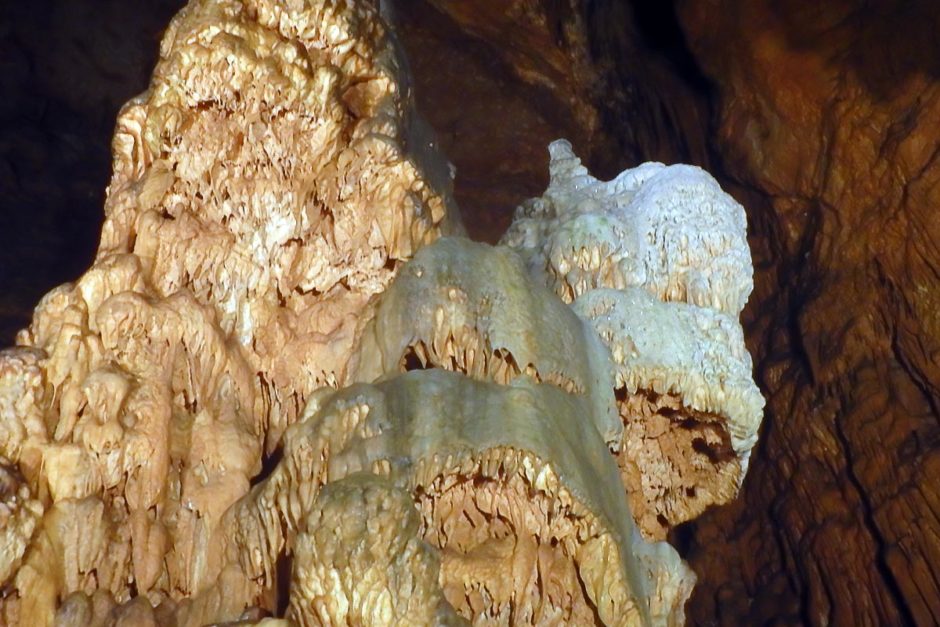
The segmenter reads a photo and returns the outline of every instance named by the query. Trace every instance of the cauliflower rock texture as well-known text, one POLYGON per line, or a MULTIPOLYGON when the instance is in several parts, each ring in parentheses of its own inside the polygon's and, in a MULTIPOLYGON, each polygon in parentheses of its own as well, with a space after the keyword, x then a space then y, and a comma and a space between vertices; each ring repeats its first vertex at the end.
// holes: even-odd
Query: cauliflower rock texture
POLYGON ((564 141, 552 145, 551 185, 544 197, 524 205, 501 247, 464 240, 450 193, 452 171, 414 111, 403 60, 375 2, 363 0, 192 0, 169 24, 149 89, 123 107, 117 122, 101 245, 93 265, 83 276, 46 294, 13 348, 0 352, 0 624, 87 627, 109 625, 679 625, 696 577, 663 538, 669 528, 736 494, 763 408, 737 319, 752 287, 742 210, 701 169, 648 163, 605 184, 590 177, 564 141))
POLYGON ((524 253, 533 272, 547 282, 568 303, 588 290, 600 287, 620 289, 633 286, 642 287, 661 300, 685 302, 739 315, 753 288, 753 270, 746 235, 746 218, 743 208, 720 188, 716 181, 702 169, 687 165, 666 165, 651 162, 625 171, 609 182, 600 181, 591 176, 572 151, 570 143, 561 139, 550 144, 550 184, 543 196, 522 204, 501 242, 524 253))
POLYGON ((169 24, 149 89, 122 108, 113 140, 114 172, 107 196, 101 244, 94 264, 80 279, 46 294, 14 348, 0 354, 0 468, 4 469, 0 516, 4 521, 0 623, 50 624, 58 616, 109 616, 109 605, 129 616, 139 604, 187 616, 184 600, 223 578, 220 529, 222 514, 245 493, 314 389, 342 380, 361 307, 386 285, 417 248, 444 233, 462 231, 454 220, 447 163, 430 150, 427 132, 415 116, 399 53, 372 4, 265 0, 194 0, 169 24))

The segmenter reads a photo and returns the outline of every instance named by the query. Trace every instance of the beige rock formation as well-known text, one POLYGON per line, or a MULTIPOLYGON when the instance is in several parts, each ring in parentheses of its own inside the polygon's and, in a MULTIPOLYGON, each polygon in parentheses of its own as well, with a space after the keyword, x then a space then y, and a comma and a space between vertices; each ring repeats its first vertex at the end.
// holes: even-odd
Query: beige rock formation
POLYGON ((440 562, 437 551, 419 538, 420 519, 411 494, 380 475, 360 473, 324 486, 304 524, 306 530, 298 536, 293 553, 289 617, 299 625, 345 624, 392 625, 466 625, 444 598, 438 581, 440 562))
POLYGON ((387 284, 400 262, 410 257, 418 246, 456 228, 446 163, 429 153, 429 136, 414 115, 398 54, 370 3, 343 4, 265 1, 231 2, 221 0, 192 2, 174 20, 163 40, 161 57, 148 92, 124 106, 114 139, 115 171, 109 192, 99 258, 128 251, 140 258, 145 276, 161 298, 185 288, 218 316, 218 326, 238 343, 250 367, 261 375, 257 410, 273 428, 273 440, 296 416, 312 386, 335 383, 347 356, 358 310, 387 284))
POLYGON ((735 320, 750 289, 750 265, 737 214, 703 172, 652 167, 608 185, 589 181, 562 144, 556 144, 550 201, 509 235, 520 252, 444 236, 462 233, 449 194, 451 172, 413 111, 402 61, 374 3, 313 0, 194 0, 170 23, 149 90, 126 105, 119 116, 100 250, 91 270, 46 295, 14 349, 0 353, 0 585, 0 620, 10 624, 117 625, 158 624, 570 624, 680 624, 695 577, 648 521, 665 515, 670 525, 702 511, 686 491, 700 489, 703 503, 729 497, 741 479, 759 412, 735 320), (598 271, 597 248, 581 245, 577 216, 608 199, 601 211, 618 211, 625 198, 647 198, 645 221, 622 221, 604 235, 612 246, 623 225, 636 227, 617 257, 614 287, 637 286, 666 301, 689 301, 716 309, 700 316, 692 305, 620 296, 593 302, 605 280, 569 273, 598 271), (700 423, 704 445, 680 436, 657 452, 643 444, 653 434, 647 417, 700 423), (634 317, 671 321, 673 345, 646 337, 634 317), (702 356, 700 367, 661 384, 656 368, 684 368, 702 356), (656 493, 658 482, 685 491, 686 499, 656 493), (642 494, 638 529, 627 495, 642 494), (659 405, 639 393, 648 387, 668 399, 659 405), (622 354, 628 341, 643 349, 643 359, 622 354))
POLYGON ((195 0, 182 10, 168 28, 149 90, 121 110, 114 139, 114 173, 105 207, 106 219, 96 263, 76 283, 55 289, 40 302, 30 326, 0 358, 0 456, 4 470, 5 544, 1 623, 50 623, 58 610, 96 616, 109 604, 124 604, 137 594, 158 609, 196 593, 220 577, 219 520, 228 507, 242 496, 313 390, 342 378, 360 308, 382 289, 416 248, 443 233, 460 231, 451 207, 447 163, 429 152, 428 139, 414 113, 398 55, 374 7, 316 3, 195 0))
POLYGON ((532 276, 552 288, 582 318, 591 323, 608 349, 622 431, 612 443, 636 520, 647 538, 662 540, 673 526, 699 516, 708 506, 732 500, 740 488, 761 419, 764 401, 752 378, 750 360, 737 317, 752 290, 752 271, 743 208, 720 189, 714 179, 698 168, 645 163, 603 183, 590 175, 564 140, 551 144, 551 181, 544 195, 521 205, 502 242, 522 253, 532 276))
POLYGON ((43 508, 40 502, 32 498, 29 488, 18 474, 17 469, 0 465, 0 581, 7 581, 21 565, 23 556, 43 513, 43 508))
MULTIPOLYGON (((481 624, 601 623, 614 625, 678 623, 682 620, 683 606, 695 579, 668 544, 646 542, 637 532, 623 493, 616 464, 592 422, 583 420, 585 407, 578 397, 524 376, 507 385, 478 381, 464 375, 436 368, 397 375, 375 385, 357 384, 336 393, 326 389, 311 400, 304 419, 287 431, 283 460, 270 476, 226 515, 234 570, 249 584, 251 598, 259 598, 276 585, 276 560, 304 529, 321 487, 362 472, 383 476, 411 494, 421 519, 420 532, 424 541, 441 551, 440 585, 447 600, 459 614, 481 624), (255 553, 234 550, 249 543, 260 548, 255 553)), ((329 566, 313 562, 304 567, 315 572, 329 566)), ((394 599, 395 591, 383 583, 380 591, 394 599)), ((216 603, 219 595, 209 592, 207 606, 216 603)), ((398 524, 408 526, 408 516, 402 515, 398 524)))
MULTIPOLYGON (((750 245, 755 255, 755 292, 745 310, 745 328, 768 404, 763 445, 754 449, 742 494, 732 505, 713 509, 677 533, 699 578, 688 612, 693 624, 931 624, 940 622, 940 547, 937 543, 940 356, 937 309, 937 187, 940 42, 935 2, 747 2, 684 0, 675 3, 530 0, 412 0, 394 2, 420 100, 457 170, 456 190, 470 230, 495 243, 521 200, 541 194, 547 182, 545 144, 555 137, 570 137, 594 175, 604 179, 645 160, 696 163, 712 173, 748 209, 750 245)), ((40 285, 50 285, 50 268, 73 273, 62 258, 79 259, 98 211, 89 189, 102 178, 97 134, 114 123, 105 112, 139 75, 172 0, 132 3, 109 0, 71 0, 50 16, 38 3, 9 3, 3 64, 4 102, 7 159, 0 162, 6 243, 0 250, 0 324, 33 309, 40 285), (57 115, 64 104, 76 117, 57 115)))

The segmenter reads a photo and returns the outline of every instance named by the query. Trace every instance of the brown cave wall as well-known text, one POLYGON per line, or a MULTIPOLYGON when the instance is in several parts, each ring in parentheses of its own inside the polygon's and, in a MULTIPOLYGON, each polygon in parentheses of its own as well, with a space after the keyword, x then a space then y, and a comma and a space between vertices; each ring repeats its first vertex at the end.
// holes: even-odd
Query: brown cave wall
MULTIPOLYGON (((938 13, 930 2, 832 3, 708 0, 650 3, 622 0, 402 0, 387 3, 412 67, 418 105, 457 171, 455 194, 472 237, 493 242, 505 228, 518 201, 540 194, 547 182, 548 141, 568 136, 593 172, 605 177, 647 159, 698 164, 708 169, 748 208, 756 287, 744 317, 759 383, 769 400, 764 425, 740 499, 680 529, 673 537, 700 578, 687 615, 693 624, 931 624, 940 620, 940 529, 938 391, 940 323, 935 219, 938 141, 938 13)), ((0 345, 8 345, 42 293, 86 269, 97 241, 113 120, 118 105, 145 86, 161 29, 181 2, 48 1, 17 5, 0 37, 4 102, 0 104, 0 345)))
MULTIPOLYGON (((709 160, 704 133, 709 114, 706 83, 691 65, 692 59, 672 59, 649 48, 646 37, 661 41, 660 33, 646 33, 637 22, 634 8, 619 0, 557 2, 542 0, 417 0, 395 2, 392 16, 412 67, 419 110, 435 130, 442 149, 456 167, 455 195, 471 237, 495 243, 508 226, 514 209, 523 200, 540 195, 548 183, 548 142, 567 137, 592 172, 604 179, 647 160, 693 163, 706 166, 709 160)), ((645 19, 659 21, 656 9, 645 19)))
POLYGON ((697 1, 680 2, 680 15, 692 51, 716 86, 717 119, 712 137, 727 180, 749 208, 757 284, 748 312, 751 344, 756 350, 758 379, 768 400, 762 440, 739 501, 698 521, 689 559, 702 576, 689 609, 696 622, 759 623, 775 618, 818 624, 936 624, 940 619, 940 484, 937 480, 940 448, 937 407, 938 363, 938 228, 934 215, 940 203, 937 118, 940 110, 936 5, 928 2, 833 3, 697 1))

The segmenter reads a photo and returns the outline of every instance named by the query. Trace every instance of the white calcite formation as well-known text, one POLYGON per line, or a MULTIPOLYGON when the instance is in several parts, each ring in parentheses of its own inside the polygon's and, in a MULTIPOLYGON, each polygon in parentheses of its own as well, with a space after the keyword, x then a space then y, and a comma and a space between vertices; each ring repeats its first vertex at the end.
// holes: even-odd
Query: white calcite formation
POLYGON ((590 176, 564 140, 551 144, 550 184, 544 195, 521 206, 502 243, 522 253, 532 276, 554 289, 581 318, 591 323, 608 349, 618 408, 623 426, 622 441, 613 446, 635 518, 646 537, 661 540, 673 526, 697 516, 709 505, 729 502, 738 492, 756 436, 765 403, 751 376, 752 366, 738 318, 752 288, 752 270, 743 209, 703 170, 689 166, 646 163, 604 183, 590 176))
MULTIPOLYGON (((277 560, 302 538, 304 569, 295 569, 293 581, 311 592, 290 604, 296 621, 327 623, 406 624, 414 610, 409 600, 425 597, 424 618, 449 616, 420 578, 397 575, 380 576, 370 565, 381 559, 393 573, 401 569, 401 555, 412 556, 415 574, 434 570, 425 550, 382 528, 376 512, 372 533, 386 538, 391 551, 380 558, 362 553, 373 541, 354 531, 360 523, 350 520, 348 546, 338 546, 337 532, 318 529, 327 513, 319 513, 321 490, 364 473, 390 479, 389 489, 369 490, 375 499, 392 499, 391 487, 408 492, 420 516, 420 539, 440 552, 439 581, 448 608, 477 624, 583 624, 598 616, 605 625, 660 624, 679 621, 695 578, 668 544, 643 540, 633 520, 612 447, 623 442, 623 425, 618 416, 609 354, 592 327, 546 289, 530 279, 517 253, 460 238, 442 238, 420 250, 364 315, 349 371, 355 382, 340 392, 325 389, 310 398, 302 420, 287 431, 282 459, 271 475, 229 511, 225 518, 227 597, 214 587, 193 600, 187 620, 234 613, 246 602, 224 609, 225 602, 260 599, 277 586, 277 560), (245 545, 256 545, 261 550, 246 554, 245 545), (356 599, 372 599, 371 611, 356 599)), ((356 496, 349 507, 366 507, 356 496)), ((398 525, 412 526, 403 514, 398 525)))
POLYGON ((732 317, 714 310, 681 303, 663 303, 640 288, 613 290, 604 288, 587 292, 573 303, 572 308, 585 319, 591 321, 611 352, 618 408, 624 425, 623 444, 616 454, 635 518, 649 538, 663 538, 670 527, 696 517, 710 505, 728 502, 736 496, 747 467, 750 452, 755 443, 764 401, 751 376, 751 359, 745 348, 740 324, 732 317))
POLYGON ((648 163, 625 171, 607 183, 590 176, 567 142, 562 139, 550 144, 550 184, 543 196, 524 203, 501 242, 523 253, 533 273, 547 283, 568 303, 589 290, 601 287, 620 289, 633 286, 644 288, 660 300, 686 302, 736 315, 742 310, 753 287, 753 270, 746 238, 746 218, 743 208, 722 190, 711 176, 695 166, 648 163))
POLYGON ((741 210, 699 169, 646 165, 605 184, 590 178, 564 144, 553 145, 552 184, 545 197, 525 206, 502 247, 463 240, 450 195, 449 164, 434 152, 412 106, 398 51, 373 2, 313 0, 193 0, 169 25, 149 90, 126 105, 118 119, 101 246, 93 266, 78 280, 46 294, 13 349, 0 352, 0 625, 175 625, 393 625, 680 624, 695 577, 663 538, 667 528, 733 496, 744 472, 762 409, 736 318, 750 291, 750 264, 741 210))
POLYGON ((620 442, 622 426, 616 412, 612 390, 614 382, 605 348, 594 331, 546 288, 532 281, 518 255, 510 249, 472 242, 464 238, 443 238, 419 251, 375 304, 374 311, 363 315, 363 328, 349 368, 350 380, 371 382, 385 375, 421 368, 440 368, 460 372, 472 378, 506 385, 521 377, 548 384, 584 399, 587 404, 584 413, 608 443, 620 442))

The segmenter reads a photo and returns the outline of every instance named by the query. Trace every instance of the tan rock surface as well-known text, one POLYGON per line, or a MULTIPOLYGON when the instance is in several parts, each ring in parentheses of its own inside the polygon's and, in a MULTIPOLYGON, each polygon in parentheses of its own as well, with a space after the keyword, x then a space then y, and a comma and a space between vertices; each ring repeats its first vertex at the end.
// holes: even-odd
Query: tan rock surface
POLYGON ((363 471, 390 478, 394 485, 413 494, 421 519, 420 532, 426 542, 441 550, 441 585, 445 597, 458 613, 476 624, 540 624, 548 620, 574 625, 598 620, 605 624, 674 624, 682 621, 683 604, 695 579, 668 544, 645 542, 636 531, 614 462, 594 425, 581 419, 587 407, 581 398, 525 378, 506 385, 478 381, 440 368, 406 373, 374 385, 356 384, 338 392, 326 390, 312 398, 303 420, 288 429, 283 456, 276 469, 227 515, 230 564, 259 596, 276 584, 275 562, 307 524, 306 516, 322 487, 363 471), (247 543, 261 548, 255 552, 236 551, 247 543))
MULTIPOLYGON (((5 476, 3 496, 7 520, 0 613, 8 623, 50 624, 58 610, 93 621, 106 614, 120 624, 154 620, 177 611, 176 603, 222 578, 219 529, 222 515, 248 488, 313 389, 342 378, 360 308, 389 281, 419 245, 461 227, 454 221, 446 163, 431 152, 402 80, 397 53, 374 9, 288 3, 198 0, 185 7, 168 28, 149 90, 122 109, 114 139, 114 174, 108 193, 101 245, 94 265, 75 283, 56 288, 43 299, 15 348, 0 354, 0 450, 5 476)), ((245 606, 235 606, 219 618, 236 619, 245 606)), ((179 616, 194 616, 183 603, 179 616)))
POLYGON ((292 558, 292 587, 288 616, 299 625, 345 624, 410 626, 415 625, 467 625, 447 602, 438 583, 440 561, 437 551, 419 538, 420 519, 411 494, 378 475, 355 474, 323 487, 304 524, 305 528, 297 538, 292 558))

